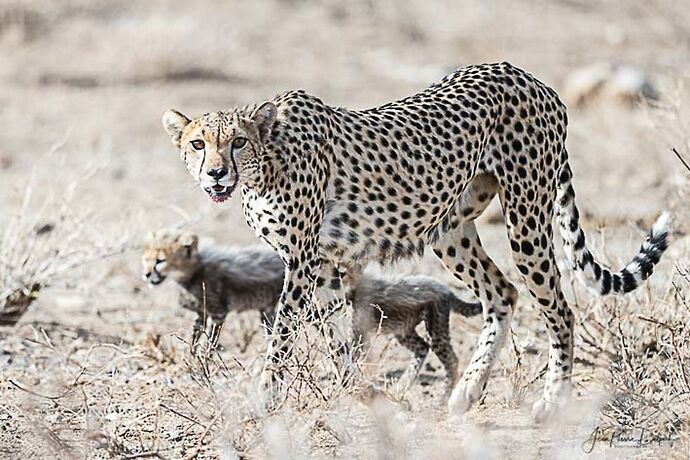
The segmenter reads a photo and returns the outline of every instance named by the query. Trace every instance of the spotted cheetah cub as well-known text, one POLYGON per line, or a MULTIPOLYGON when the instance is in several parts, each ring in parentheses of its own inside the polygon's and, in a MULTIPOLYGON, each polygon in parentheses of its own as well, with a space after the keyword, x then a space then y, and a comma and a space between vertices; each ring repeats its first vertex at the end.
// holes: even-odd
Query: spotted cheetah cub
MULTIPOLYGON (((271 326, 283 284, 284 266, 281 259, 272 251, 260 248, 242 249, 223 248, 210 245, 199 246, 197 235, 171 231, 160 231, 152 235, 142 257, 144 278, 153 285, 157 285, 169 277, 185 289, 181 305, 198 313, 198 317, 193 328, 192 345, 196 344, 209 319, 209 336, 212 344, 216 343, 223 322, 229 311, 260 310, 266 327, 271 326)), ((450 344, 449 331, 449 313, 453 311, 467 317, 478 315, 483 310, 480 303, 465 302, 454 295, 447 286, 428 277, 416 276, 386 279, 365 274, 350 295, 354 310, 353 329, 355 338, 365 343, 377 332, 394 335, 399 343, 413 353, 413 358, 404 375, 411 380, 415 378, 430 350, 434 351, 444 367, 450 386, 457 380, 458 360, 450 344), (431 341, 427 342, 416 331, 416 327, 423 321, 431 341)))
POLYGON ((351 295, 354 311, 353 327, 354 337, 365 348, 371 336, 378 331, 385 334, 393 334, 399 343, 414 354, 403 378, 408 381, 414 380, 427 356, 430 349, 437 355, 446 372, 447 380, 447 398, 458 378, 458 359, 451 346, 449 332, 449 313, 454 312, 467 317, 479 315, 482 311, 481 302, 471 303, 460 299, 444 284, 425 276, 412 276, 389 279, 378 278, 364 274, 351 295), (430 343, 419 335, 416 328, 423 321, 430 343))
POLYGON ((180 302, 182 306, 197 313, 197 319, 193 327, 192 346, 196 345, 202 333, 206 330, 211 344, 216 345, 223 322, 229 311, 259 310, 265 325, 272 324, 274 310, 282 289, 284 267, 282 261, 271 252, 260 248, 247 248, 240 250, 220 248, 210 245, 199 246, 197 234, 163 230, 151 234, 142 257, 144 279, 155 286, 170 278, 182 287, 180 302))

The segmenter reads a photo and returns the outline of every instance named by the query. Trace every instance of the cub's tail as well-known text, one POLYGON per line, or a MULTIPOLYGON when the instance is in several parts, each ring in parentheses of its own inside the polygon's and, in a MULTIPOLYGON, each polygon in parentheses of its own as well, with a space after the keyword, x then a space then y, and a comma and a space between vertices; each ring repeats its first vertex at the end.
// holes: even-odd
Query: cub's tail
POLYGON ((452 293, 448 293, 448 297, 447 301, 450 306, 450 311, 461 315, 466 317, 470 317, 478 315, 482 313, 482 304, 479 302, 468 302, 461 299, 456 296, 452 293))
POLYGON ((567 163, 561 172, 557 197, 557 221, 564 243, 564 249, 577 270, 581 271, 586 285, 595 290, 601 295, 626 293, 635 289, 653 273, 654 266, 659 262, 661 256, 668 246, 670 216, 666 211, 658 218, 642 244, 639 251, 628 265, 620 271, 614 272, 602 266, 595 260, 585 244, 585 236, 579 222, 579 213, 575 203, 575 194, 572 184, 572 172, 567 163))

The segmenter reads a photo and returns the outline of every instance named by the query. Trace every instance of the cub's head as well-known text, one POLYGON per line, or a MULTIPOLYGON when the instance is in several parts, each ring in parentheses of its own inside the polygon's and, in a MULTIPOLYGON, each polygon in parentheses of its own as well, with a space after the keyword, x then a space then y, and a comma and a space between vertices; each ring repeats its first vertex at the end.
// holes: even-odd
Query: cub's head
POLYGON ((255 108, 239 108, 224 112, 209 113, 194 119, 190 119, 178 111, 170 110, 163 115, 162 122, 174 145, 178 150, 190 173, 213 202, 221 202, 229 198, 236 186, 244 181, 249 181, 261 174, 261 159, 265 144, 276 121, 277 108, 273 102, 267 102, 255 108))
POLYGON ((143 278, 152 285, 158 285, 170 276, 173 280, 179 280, 191 274, 197 267, 199 263, 198 248, 198 237, 194 234, 164 230, 153 233, 149 236, 149 240, 142 256, 143 278))

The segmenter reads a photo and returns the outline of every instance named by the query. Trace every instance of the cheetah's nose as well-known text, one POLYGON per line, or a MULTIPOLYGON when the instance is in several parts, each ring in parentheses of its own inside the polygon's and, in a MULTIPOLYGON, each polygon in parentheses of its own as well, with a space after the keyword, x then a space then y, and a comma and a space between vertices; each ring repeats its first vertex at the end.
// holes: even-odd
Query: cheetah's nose
POLYGON ((207 175, 216 180, 218 180, 224 177, 227 173, 227 168, 223 167, 219 167, 221 168, 212 168, 207 170, 207 175))

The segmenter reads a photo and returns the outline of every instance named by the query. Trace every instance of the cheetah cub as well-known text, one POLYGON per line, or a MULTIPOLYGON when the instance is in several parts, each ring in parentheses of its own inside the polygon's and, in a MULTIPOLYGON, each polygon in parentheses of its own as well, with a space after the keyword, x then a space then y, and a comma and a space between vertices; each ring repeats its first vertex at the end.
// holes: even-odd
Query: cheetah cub
POLYGON ((446 285, 426 276, 411 276, 394 279, 383 279, 364 274, 350 296, 354 308, 353 321, 353 334, 356 341, 365 349, 371 336, 378 331, 385 334, 392 334, 401 345, 413 353, 413 357, 403 376, 404 380, 408 382, 416 378, 431 348, 436 355, 446 371, 447 380, 446 399, 449 395, 458 379, 458 359, 451 346, 449 332, 449 313, 454 312, 467 317, 479 315, 482 311, 481 302, 472 303, 459 299, 446 285), (423 321, 430 343, 418 334, 416 327, 423 321))
POLYGON ((163 230, 151 234, 142 258, 144 279, 152 285, 157 285, 170 278, 183 288, 180 297, 181 306, 197 313, 191 340, 192 347, 196 346, 203 332, 207 331, 212 347, 216 344, 224 321, 229 311, 259 310, 265 326, 272 324, 275 307, 282 289, 284 267, 282 261, 272 253, 260 248, 249 248, 240 250, 224 249, 209 245, 199 247, 197 234, 163 230))
MULTIPOLYGON (((281 259, 272 251, 260 248, 242 249, 223 248, 210 245, 199 246, 197 236, 187 232, 161 231, 152 234, 142 257, 144 278, 152 285, 158 285, 168 277, 178 283, 184 289, 181 301, 183 307, 193 310, 199 315, 193 328, 192 345, 196 344, 209 319, 209 337, 212 345, 216 344, 221 327, 229 311, 257 310, 261 312, 265 327, 270 329, 283 284, 284 266, 281 259)), ((466 302, 455 296, 447 286, 428 277, 414 276, 386 279, 365 274, 350 296, 353 307, 353 336, 364 345, 377 332, 394 335, 399 343, 413 353, 412 361, 403 375, 411 381, 416 377, 430 350, 434 351, 444 367, 450 389, 457 379, 458 359, 451 346, 449 335, 449 315, 452 311, 468 317, 480 314, 483 308, 479 302, 466 302), (429 343, 417 333, 416 328, 423 321, 430 339, 429 343)))

